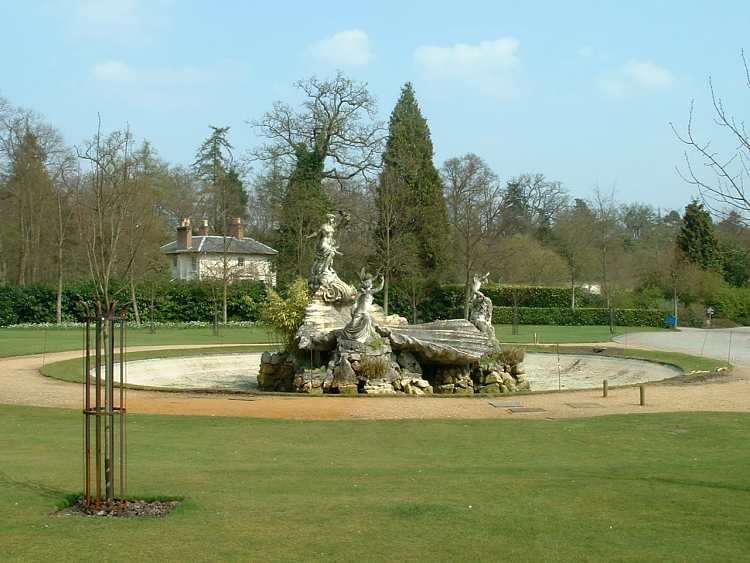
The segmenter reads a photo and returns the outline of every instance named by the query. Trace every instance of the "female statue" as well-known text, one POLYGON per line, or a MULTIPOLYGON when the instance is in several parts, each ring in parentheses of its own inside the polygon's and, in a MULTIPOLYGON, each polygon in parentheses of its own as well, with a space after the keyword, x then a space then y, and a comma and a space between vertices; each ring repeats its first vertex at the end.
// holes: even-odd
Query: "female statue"
POLYGON ((371 274, 367 274, 363 268, 360 274, 360 278, 362 282, 361 289, 357 297, 355 304, 352 309, 352 318, 342 331, 342 336, 347 339, 365 343, 371 338, 378 335, 375 324, 369 311, 374 301, 374 294, 380 292, 384 287, 384 277, 380 275, 380 282, 378 287, 374 287, 374 278, 371 274))
POLYGON ((333 269, 333 262, 335 255, 342 255, 338 250, 334 235, 336 228, 348 221, 349 217, 339 210, 338 215, 331 213, 326 214, 326 220, 320 228, 314 233, 308 236, 307 238, 317 237, 314 261, 311 268, 310 285, 314 291, 326 282, 326 280, 336 275, 333 269))

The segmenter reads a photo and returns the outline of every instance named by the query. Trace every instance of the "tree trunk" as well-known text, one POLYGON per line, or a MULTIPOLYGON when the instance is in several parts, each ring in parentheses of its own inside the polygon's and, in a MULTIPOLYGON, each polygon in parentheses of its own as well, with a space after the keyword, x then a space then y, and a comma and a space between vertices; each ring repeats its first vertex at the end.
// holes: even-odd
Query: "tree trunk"
POLYGON ((572 274, 571 277, 571 309, 574 311, 576 308, 576 304, 575 283, 575 278, 572 274))
POLYGON ((60 265, 58 272, 58 275, 56 293, 56 324, 61 324, 62 320, 61 312, 62 300, 62 287, 63 283, 62 276, 62 269, 60 265))
POLYGON ((464 310, 464 319, 467 320, 469 319, 469 314, 471 298, 471 287, 470 272, 468 267, 465 272, 465 287, 464 310))
POLYGON ((228 299, 228 282, 226 279, 223 284, 222 307, 223 305, 223 323, 226 324, 228 319, 227 311, 228 309, 227 303, 228 299))
POLYGON ((130 298, 133 309, 134 317, 136 325, 140 326, 141 322, 139 309, 136 296, 135 288, 135 284, 133 274, 131 269, 130 280, 130 298))
POLYGON ((389 316, 389 290, 390 274, 387 269, 384 278, 384 312, 385 316, 389 316))

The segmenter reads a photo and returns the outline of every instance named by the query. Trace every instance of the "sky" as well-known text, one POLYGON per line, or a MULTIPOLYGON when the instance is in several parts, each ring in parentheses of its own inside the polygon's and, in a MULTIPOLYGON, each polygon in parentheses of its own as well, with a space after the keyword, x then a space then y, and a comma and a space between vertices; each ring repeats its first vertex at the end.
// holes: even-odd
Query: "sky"
POLYGON ((331 77, 339 70, 368 86, 377 99, 381 118, 386 121, 404 83, 410 80, 431 130, 437 167, 446 159, 471 152, 481 156, 504 181, 523 173, 540 173, 561 183, 575 197, 589 198, 596 187, 624 202, 645 202, 662 209, 682 208, 696 192, 674 170, 683 160, 683 149, 669 125, 684 129, 694 99, 696 134, 730 150, 712 121, 709 75, 729 110, 741 118, 750 97, 741 60, 743 46, 750 55, 750 2, 675 0, 505 2, 388 0, 351 2, 120 0, 0 0, 0 94, 16 105, 36 110, 61 131, 69 145, 93 136, 100 113, 104 131, 130 126, 137 138, 150 140, 161 157, 173 163, 190 164, 210 125, 231 126, 230 137, 239 156, 260 142, 248 121, 259 118, 276 101, 299 102, 293 82, 312 76, 331 77))

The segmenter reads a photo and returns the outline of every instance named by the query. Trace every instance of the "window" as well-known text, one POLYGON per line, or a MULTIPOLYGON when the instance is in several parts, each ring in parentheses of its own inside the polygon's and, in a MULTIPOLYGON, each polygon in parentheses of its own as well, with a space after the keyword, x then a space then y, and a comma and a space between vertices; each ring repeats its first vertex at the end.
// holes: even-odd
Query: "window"
POLYGON ((191 260, 191 263, 193 271, 197 271, 198 269, 198 258, 197 256, 193 256, 191 260))
POLYGON ((173 267, 177 267, 177 256, 172 256, 172 263, 173 267))
POLYGON ((238 257, 237 260, 237 266, 242 267, 245 265, 245 261, 244 257, 238 257))

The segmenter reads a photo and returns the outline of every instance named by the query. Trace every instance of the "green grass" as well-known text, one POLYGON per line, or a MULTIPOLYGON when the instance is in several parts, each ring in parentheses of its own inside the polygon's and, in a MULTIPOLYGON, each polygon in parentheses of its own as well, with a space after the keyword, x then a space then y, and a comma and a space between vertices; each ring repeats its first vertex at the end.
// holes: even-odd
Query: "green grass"
MULTIPOLYGON (((127 360, 132 361, 146 359, 180 357, 185 357, 212 354, 259 352, 279 349, 273 345, 239 345, 219 348, 170 349, 149 351, 131 352, 127 354, 127 360)), ((83 357, 44 364, 40 371, 43 375, 57 379, 79 383, 83 383, 83 357)), ((119 354, 115 354, 115 362, 119 361, 119 354)))
MULTIPOLYGON (((604 356, 648 360, 676 366, 685 372, 696 371, 714 371, 719 368, 727 368, 731 365, 718 359, 697 356, 676 352, 659 351, 630 348, 612 347, 608 346, 603 352, 595 354, 604 356)), ((528 352, 556 353, 557 350, 554 345, 520 345, 528 352)), ((592 354, 592 349, 588 347, 565 346, 559 348, 560 354, 592 354)))
MULTIPOLYGON (((535 343, 535 335, 539 344, 560 343, 603 342, 612 341, 612 335, 607 325, 582 326, 536 325, 518 325, 518 335, 512 335, 512 325, 495 325, 495 330, 498 340, 502 343, 535 343)), ((650 327, 616 327, 615 336, 632 332, 661 331, 665 329, 650 327)))
POLYGON ((132 497, 185 497, 182 505, 164 520, 133 520, 54 518, 47 514, 81 488, 81 413, 56 409, 0 406, 0 543, 3 561, 78 561, 91 555, 110 561, 704 561, 746 561, 750 545, 747 523, 750 518, 750 449, 745 447, 750 415, 736 413, 635 415, 561 421, 502 420, 297 422, 244 419, 131 415, 129 427, 129 488, 132 497))
MULTIPOLYGON (((219 336, 214 336, 211 327, 169 328, 158 328, 156 334, 151 334, 148 328, 128 328, 127 346, 154 346, 176 344, 244 344, 273 342, 279 340, 264 327, 221 327, 219 336)), ((0 357, 82 349, 83 329, 67 329, 1 328, 0 333, 0 357)))

